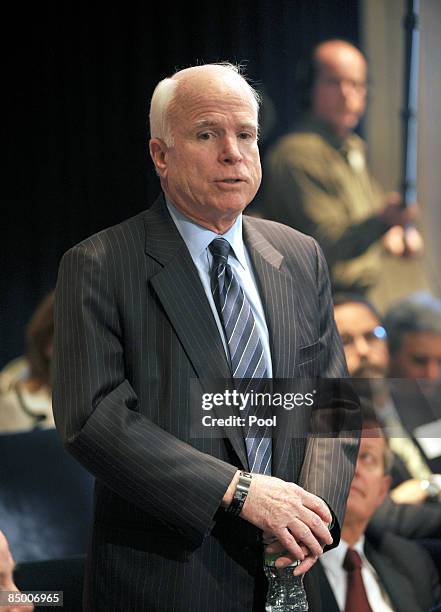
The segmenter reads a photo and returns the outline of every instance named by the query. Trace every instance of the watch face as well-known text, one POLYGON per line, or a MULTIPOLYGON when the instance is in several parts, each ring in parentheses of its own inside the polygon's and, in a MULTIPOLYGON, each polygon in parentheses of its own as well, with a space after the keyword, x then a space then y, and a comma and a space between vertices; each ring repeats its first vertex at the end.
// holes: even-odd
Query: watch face
POLYGON ((425 479, 421 481, 420 485, 423 490, 426 494, 428 499, 435 499, 439 496, 441 489, 439 485, 435 482, 425 479))
POLYGON ((440 492, 440 489, 437 484, 433 483, 430 483, 429 487, 427 489, 427 494, 429 498, 433 499, 437 498, 440 492))

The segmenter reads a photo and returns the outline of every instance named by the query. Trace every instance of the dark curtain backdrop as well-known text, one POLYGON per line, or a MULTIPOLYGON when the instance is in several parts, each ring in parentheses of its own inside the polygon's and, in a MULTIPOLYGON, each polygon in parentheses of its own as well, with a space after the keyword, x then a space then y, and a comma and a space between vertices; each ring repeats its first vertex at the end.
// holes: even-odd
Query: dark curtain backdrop
POLYGON ((80 3, 37 4, 31 9, 19 3, 2 19, 3 101, 6 105, 2 119, 6 157, 1 180, 2 220, 1 224, 0 366, 22 352, 24 326, 39 299, 55 284, 58 262, 63 252, 88 235, 137 213, 147 206, 158 193, 159 186, 148 157, 148 131, 146 119, 149 99, 157 81, 178 69, 197 63, 225 60, 247 63, 247 74, 272 98, 277 118, 274 134, 287 130, 292 121, 292 111, 295 100, 293 73, 295 62, 313 44, 327 37, 344 37, 358 42, 359 13, 357 0, 225 0, 217 3, 182 3, 173 8, 170 3, 152 3, 102 4, 99 9, 80 3))

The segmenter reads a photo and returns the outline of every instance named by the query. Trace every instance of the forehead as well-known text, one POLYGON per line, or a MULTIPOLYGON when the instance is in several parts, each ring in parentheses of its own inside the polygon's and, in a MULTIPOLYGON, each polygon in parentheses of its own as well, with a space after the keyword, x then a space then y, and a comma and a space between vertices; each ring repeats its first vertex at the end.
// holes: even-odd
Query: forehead
POLYGON ((178 118, 179 122, 194 123, 204 120, 210 120, 231 119, 256 125, 258 116, 257 104, 247 84, 237 75, 227 76, 207 75, 203 74, 186 79, 179 83, 175 98, 169 109, 170 119, 178 118))
POLYGON ((372 428, 374 429, 363 430, 361 439, 360 440, 360 448, 359 453, 362 452, 369 451, 378 456, 383 456, 386 448, 386 443, 384 438, 378 428, 372 428))
POLYGON ((441 359, 441 334, 433 334, 429 332, 408 332, 403 335, 403 339, 401 345, 402 352, 408 353, 425 355, 441 359))
POLYGON ((367 67, 365 59, 358 50, 348 45, 330 45, 319 49, 315 57, 319 67, 319 74, 325 73, 354 79, 355 80, 365 80, 367 73, 367 67))
POLYGON ((336 323, 340 333, 360 334, 373 329, 380 323, 378 319, 370 309, 364 304, 353 302, 336 306, 334 312, 336 323))

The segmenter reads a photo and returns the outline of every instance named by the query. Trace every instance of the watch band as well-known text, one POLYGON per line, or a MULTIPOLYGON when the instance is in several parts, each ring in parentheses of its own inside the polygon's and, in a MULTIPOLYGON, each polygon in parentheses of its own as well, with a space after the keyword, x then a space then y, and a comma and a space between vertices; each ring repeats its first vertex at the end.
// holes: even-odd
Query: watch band
POLYGON ((226 510, 227 513, 233 516, 238 516, 242 510, 244 504, 248 494, 251 483, 252 478, 252 474, 247 472, 241 471, 236 489, 234 493, 233 498, 230 505, 226 510))
POLYGON ((428 501, 436 501, 439 497, 441 490, 441 488, 437 482, 431 478, 427 479, 420 480, 420 486, 422 490, 426 493, 428 501))

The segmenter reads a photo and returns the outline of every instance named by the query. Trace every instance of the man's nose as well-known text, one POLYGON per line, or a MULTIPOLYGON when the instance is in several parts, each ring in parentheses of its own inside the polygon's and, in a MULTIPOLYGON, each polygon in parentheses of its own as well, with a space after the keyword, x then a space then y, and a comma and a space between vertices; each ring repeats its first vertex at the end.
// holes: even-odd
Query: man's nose
POLYGON ((360 478, 360 474, 362 471, 362 462, 359 460, 361 459, 357 459, 354 472, 353 480, 360 478))
POLYGON ((368 354, 370 349, 369 344, 365 337, 361 335, 354 338, 354 346, 357 354, 361 357, 366 357, 368 354))
POLYGON ((350 95, 350 86, 349 86, 347 81, 342 79, 339 83, 338 87, 339 93, 341 97, 346 98, 350 95))
POLYGON ((340 93, 342 97, 346 100, 354 98, 358 99, 360 93, 355 83, 349 80, 342 80, 340 84, 340 93))
POLYGON ((242 155, 239 146, 238 142, 236 137, 225 137, 222 142, 222 147, 220 157, 223 163, 234 164, 238 162, 242 159, 242 155))

